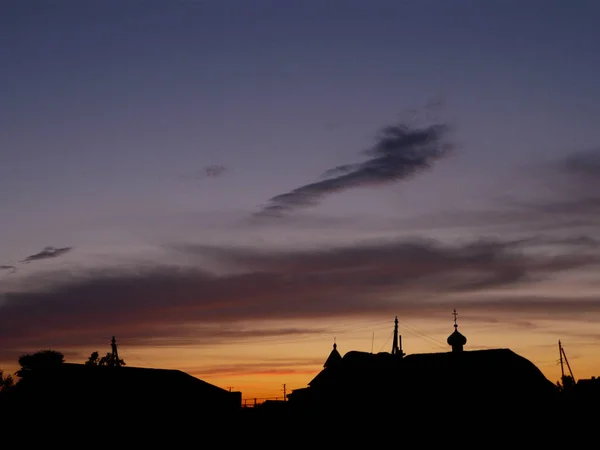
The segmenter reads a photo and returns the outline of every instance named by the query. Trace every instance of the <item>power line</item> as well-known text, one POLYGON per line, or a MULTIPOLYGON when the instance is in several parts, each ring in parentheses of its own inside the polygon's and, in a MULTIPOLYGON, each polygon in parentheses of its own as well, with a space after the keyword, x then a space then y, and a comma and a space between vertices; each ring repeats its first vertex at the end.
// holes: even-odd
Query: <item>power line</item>
MULTIPOLYGON (((322 340, 325 335, 339 335, 346 336, 368 330, 372 332, 379 331, 386 329, 394 322, 390 320, 372 320, 353 323, 344 323, 336 325, 326 330, 321 330, 317 332, 294 337, 270 336, 256 336, 248 338, 249 341, 257 342, 266 345, 279 345, 322 340)), ((407 323, 398 321, 402 327, 412 334, 439 348, 446 348, 443 342, 416 329, 407 323)), ((140 361, 152 367, 152 364, 130 351, 129 346, 125 346, 130 357, 140 361)), ((191 344, 184 344, 185 347, 196 344, 198 339, 190 336, 176 339, 179 341, 187 341, 191 344)), ((379 351, 382 351, 389 341, 394 332, 392 330, 379 351)), ((227 341, 221 342, 210 343, 214 346, 226 345, 227 341)), ((128 341, 142 341, 142 338, 129 338, 128 341)))
POLYGON ((385 342, 384 343, 381 347, 382 348, 378 351, 381 352, 385 345, 388 343, 394 332, 393 330, 392 330, 389 335, 385 342))
POLYGON ((404 328, 408 331, 416 336, 428 341, 429 343, 434 345, 439 348, 446 348, 446 345, 440 340, 436 338, 430 336, 417 330, 413 327, 405 323, 400 322, 403 328, 404 328))
MULTIPOLYGON (((269 336, 256 336, 245 338, 249 341, 260 343, 263 345, 286 345, 304 342, 317 341, 322 340, 325 335, 339 335, 346 336, 368 330, 372 332, 384 330, 394 322, 390 320, 374 320, 365 322, 349 323, 344 323, 339 325, 335 325, 329 329, 307 334, 301 336, 285 337, 275 335, 269 336)), ((441 341, 416 329, 407 323, 398 321, 402 327, 411 334, 422 339, 439 348, 446 348, 445 344, 441 341)), ((192 345, 197 344, 198 339, 194 337, 177 338, 178 341, 188 341, 190 344, 184 344, 185 347, 192 345)), ((209 343, 213 346, 227 345, 228 341, 209 343)), ((385 346, 391 337, 392 331, 381 349, 385 346)), ((136 356, 136 358, 148 364, 148 362, 136 356)), ((132 338, 129 340, 143 340, 136 338, 132 338)))

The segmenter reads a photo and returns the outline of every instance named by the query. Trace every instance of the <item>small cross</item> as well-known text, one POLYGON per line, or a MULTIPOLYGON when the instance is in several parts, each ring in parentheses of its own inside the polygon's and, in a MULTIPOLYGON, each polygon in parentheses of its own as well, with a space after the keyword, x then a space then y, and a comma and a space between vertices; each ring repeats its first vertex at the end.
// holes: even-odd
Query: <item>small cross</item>
POLYGON ((454 326, 457 327, 457 318, 458 314, 455 308, 453 312, 453 314, 452 312, 454 319, 454 326))

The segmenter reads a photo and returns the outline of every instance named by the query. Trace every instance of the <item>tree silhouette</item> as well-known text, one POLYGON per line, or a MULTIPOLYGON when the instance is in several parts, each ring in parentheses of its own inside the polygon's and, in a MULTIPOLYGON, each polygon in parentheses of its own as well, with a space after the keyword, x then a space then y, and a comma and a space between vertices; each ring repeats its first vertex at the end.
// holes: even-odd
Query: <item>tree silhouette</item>
POLYGON ((570 392, 574 387, 576 383, 572 377, 568 375, 566 375, 561 377, 561 381, 558 381, 556 384, 560 391, 563 392, 570 392))
POLYGON ((99 353, 96 351, 92 353, 88 359, 85 363, 86 366, 98 366, 99 364, 99 353))
POLYGON ((4 374, 2 370, 0 370, 0 393, 8 390, 14 386, 14 381, 11 375, 4 376, 4 374))
POLYGON ((118 360, 112 353, 108 352, 105 356, 100 359, 98 365, 108 367, 118 367, 125 366, 126 364, 123 359, 118 358, 118 360))
POLYGON ((126 365, 123 359, 116 359, 114 355, 110 352, 101 358, 99 358, 99 353, 95 350, 90 356, 84 365, 90 366, 113 367, 121 367, 126 365))
POLYGON ((22 368, 15 373, 21 378, 26 378, 28 375, 37 370, 56 366, 62 364, 64 361, 64 355, 60 352, 53 350, 43 350, 33 353, 25 354, 19 357, 18 361, 22 368))

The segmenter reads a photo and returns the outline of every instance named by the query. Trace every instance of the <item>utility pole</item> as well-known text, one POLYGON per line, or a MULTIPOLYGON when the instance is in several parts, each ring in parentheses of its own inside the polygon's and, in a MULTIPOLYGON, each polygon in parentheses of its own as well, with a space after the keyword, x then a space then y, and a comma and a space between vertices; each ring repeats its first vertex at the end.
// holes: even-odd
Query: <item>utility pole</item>
POLYGON ((558 342, 559 350, 560 363, 561 371, 561 380, 565 381, 564 380, 565 374, 564 370, 563 355, 562 347, 560 339, 558 342))
POLYGON ((560 359, 561 371, 561 379, 564 383, 565 374, 564 369, 564 364, 566 364, 568 370, 573 383, 575 383, 575 378, 572 371, 565 352, 561 342, 560 339, 558 342, 560 359))
POLYGON ((286 390, 286 384, 283 384, 283 390, 284 398, 284 402, 287 401, 286 390))

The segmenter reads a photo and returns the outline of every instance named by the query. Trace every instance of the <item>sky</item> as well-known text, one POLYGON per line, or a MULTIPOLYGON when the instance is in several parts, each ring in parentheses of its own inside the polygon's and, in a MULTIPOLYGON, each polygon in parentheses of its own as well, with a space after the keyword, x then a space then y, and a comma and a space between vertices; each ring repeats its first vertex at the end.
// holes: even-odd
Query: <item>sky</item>
POLYGON ((591 0, 559 1, 225 0, 32 1, 3 0, 0 11, 0 368, 14 372, 20 354, 49 348, 64 352, 67 362, 84 362, 92 351, 108 352, 114 334, 122 357, 129 366, 180 369, 218 386, 242 391, 244 398, 276 397, 307 384, 322 367, 335 340, 340 351, 390 351, 394 316, 398 316, 405 353, 449 351, 446 338, 453 330, 452 310, 457 309, 459 329, 468 339, 466 349, 509 348, 534 362, 552 382, 560 378, 557 341, 561 339, 576 379, 600 375, 600 278, 600 100, 599 3, 591 0))

